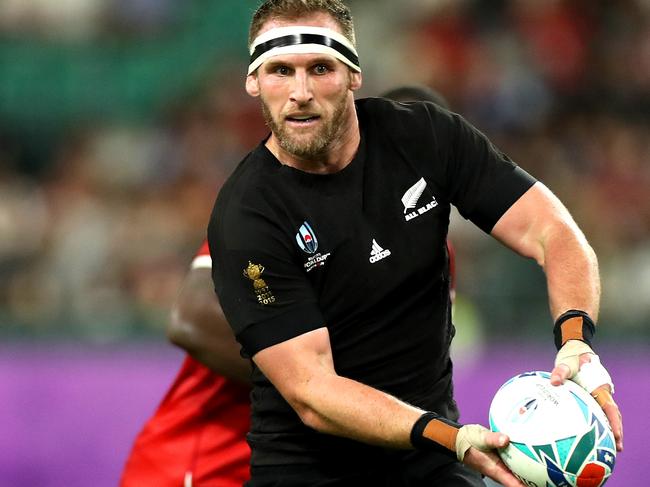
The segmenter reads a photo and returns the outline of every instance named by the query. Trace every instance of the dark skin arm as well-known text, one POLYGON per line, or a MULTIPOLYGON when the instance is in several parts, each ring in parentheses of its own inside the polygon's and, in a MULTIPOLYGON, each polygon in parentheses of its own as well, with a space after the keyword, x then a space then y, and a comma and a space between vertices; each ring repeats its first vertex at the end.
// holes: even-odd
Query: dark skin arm
POLYGON ((172 307, 171 319, 167 329, 167 336, 172 343, 183 349, 196 360, 220 375, 244 383, 250 383, 251 363, 240 356, 240 346, 236 341, 231 329, 225 318, 221 307, 213 288, 210 268, 196 268, 190 270, 184 281, 179 294, 172 307))

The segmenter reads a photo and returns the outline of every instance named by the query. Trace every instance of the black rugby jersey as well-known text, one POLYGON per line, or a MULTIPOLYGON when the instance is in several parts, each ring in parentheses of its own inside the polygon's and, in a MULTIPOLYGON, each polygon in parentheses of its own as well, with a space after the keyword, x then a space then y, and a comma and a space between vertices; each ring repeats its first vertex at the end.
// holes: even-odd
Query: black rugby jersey
MULTIPOLYGON (((220 191, 208 230, 215 286, 225 314, 242 346, 243 355, 251 357, 261 349, 327 325, 337 373, 387 392, 407 402, 454 418, 458 416, 451 395, 451 366, 449 348, 453 333, 450 317, 448 256, 445 245, 451 204, 487 233, 504 213, 535 181, 500 152, 480 133, 460 117, 427 102, 399 103, 377 98, 356 101, 362 139, 356 156, 343 170, 333 174, 310 174, 280 163, 262 143, 243 160, 220 191)), ((372 449, 349 440, 321 434, 307 428, 264 376, 256 369, 253 376, 251 445, 254 465, 310 462, 327 450, 344 456, 351 449, 372 449)))

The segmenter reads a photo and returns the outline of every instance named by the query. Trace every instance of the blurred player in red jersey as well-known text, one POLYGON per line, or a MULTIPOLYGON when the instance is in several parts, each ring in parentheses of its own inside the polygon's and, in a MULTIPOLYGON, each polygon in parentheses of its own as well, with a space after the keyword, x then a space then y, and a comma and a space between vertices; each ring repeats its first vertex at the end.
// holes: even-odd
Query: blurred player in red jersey
MULTIPOLYGON (((156 411, 136 438, 122 476, 120 487, 228 487, 241 486, 249 477, 250 450, 245 437, 249 427, 249 383, 250 364, 239 356, 240 349, 224 316, 213 286, 211 275, 212 262, 206 240, 196 255, 173 308, 168 334, 174 344, 186 350, 188 354, 173 384, 156 411)), ((386 92, 381 96, 399 101, 428 100, 446 108, 446 101, 431 89, 421 86, 404 86, 386 92)), ((456 284, 455 260, 453 248, 448 240, 450 279, 450 291, 453 302, 456 284)))
POLYGON ((250 450, 244 438, 249 428, 249 362, 239 357, 239 347, 223 315, 211 281, 211 261, 206 241, 196 256, 173 308, 171 321, 168 332, 170 340, 187 351, 188 355, 170 389, 153 415, 136 438, 121 479, 120 487, 240 487, 249 477, 250 450))

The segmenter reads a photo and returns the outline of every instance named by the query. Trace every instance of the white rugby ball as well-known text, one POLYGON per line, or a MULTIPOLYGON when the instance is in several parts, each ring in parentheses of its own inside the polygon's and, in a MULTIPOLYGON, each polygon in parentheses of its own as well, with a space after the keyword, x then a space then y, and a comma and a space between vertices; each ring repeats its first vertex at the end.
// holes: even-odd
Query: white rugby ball
POLYGON ((560 386, 551 385, 549 372, 534 371, 515 376, 502 385, 493 398, 489 413, 490 430, 504 433, 510 437, 510 444, 499 452, 501 458, 514 474, 530 487, 598 487, 604 484, 613 471, 616 454, 614 437, 605 414, 595 400, 582 388, 571 380, 560 386))

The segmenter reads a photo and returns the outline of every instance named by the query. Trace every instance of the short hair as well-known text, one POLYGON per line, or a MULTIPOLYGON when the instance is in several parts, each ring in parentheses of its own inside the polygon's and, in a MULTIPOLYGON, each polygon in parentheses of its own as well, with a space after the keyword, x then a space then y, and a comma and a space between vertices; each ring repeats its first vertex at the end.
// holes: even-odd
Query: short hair
POLYGON ((449 110, 449 105, 444 96, 427 86, 421 85, 406 85, 391 89, 383 93, 381 97, 400 102, 419 101, 427 101, 432 102, 441 107, 449 110))
POLYGON ((270 19, 276 18, 285 19, 294 19, 318 12, 323 12, 329 14, 337 23, 341 29, 342 34, 355 46, 356 45, 353 20, 350 9, 340 0, 266 0, 257 8, 253 15, 249 29, 248 45, 250 47, 264 24, 270 19))

